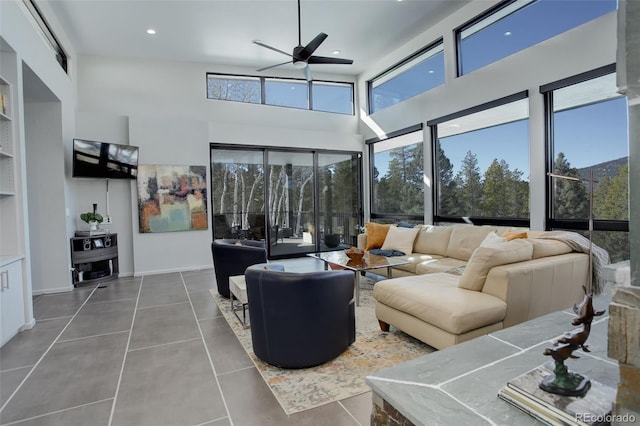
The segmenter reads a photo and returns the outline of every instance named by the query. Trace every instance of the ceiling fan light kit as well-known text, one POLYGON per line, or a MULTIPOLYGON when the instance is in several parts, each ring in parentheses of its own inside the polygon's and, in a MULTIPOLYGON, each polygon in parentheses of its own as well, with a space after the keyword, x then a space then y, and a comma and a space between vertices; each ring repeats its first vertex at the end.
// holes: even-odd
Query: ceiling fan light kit
POLYGON ((301 27, 300 0, 298 0, 298 45, 293 48, 292 54, 263 43, 258 40, 254 40, 253 43, 260 46, 291 57, 292 60, 258 69, 258 72, 291 63, 296 68, 305 70, 307 80, 311 81, 312 77, 308 65, 311 64, 344 64, 349 65, 353 63, 353 60, 339 58, 319 56, 312 55, 328 36, 324 33, 320 33, 305 46, 302 46, 301 39, 301 27))

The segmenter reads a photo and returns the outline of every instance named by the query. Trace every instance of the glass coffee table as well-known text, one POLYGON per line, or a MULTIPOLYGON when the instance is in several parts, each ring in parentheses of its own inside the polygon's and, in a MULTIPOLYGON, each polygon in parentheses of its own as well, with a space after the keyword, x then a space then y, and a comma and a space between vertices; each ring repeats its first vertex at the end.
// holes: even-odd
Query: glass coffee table
POLYGON ((386 274, 387 278, 391 278, 391 267, 410 263, 409 261, 396 257, 387 257, 366 253, 361 261, 356 261, 349 258, 344 251, 332 251, 330 252, 313 253, 308 255, 323 261, 325 270, 329 270, 329 265, 336 265, 340 267, 354 272, 354 284, 355 290, 356 306, 359 306, 360 284, 360 274, 366 272, 386 268, 386 274))

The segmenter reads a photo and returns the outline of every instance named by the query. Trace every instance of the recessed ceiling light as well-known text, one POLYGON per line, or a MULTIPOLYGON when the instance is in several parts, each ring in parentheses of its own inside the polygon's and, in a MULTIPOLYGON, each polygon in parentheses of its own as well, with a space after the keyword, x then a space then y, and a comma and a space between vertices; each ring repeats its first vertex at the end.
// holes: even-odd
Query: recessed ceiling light
POLYGON ((331 52, 333 53, 331 54, 337 55, 341 53, 341 51, 339 50, 335 50, 331 52))
POLYGON ((506 31, 504 34, 504 36, 509 36, 513 34, 509 31, 506 31))
POLYGON ((150 35, 154 35, 156 34, 156 30, 152 28, 148 28, 146 31, 146 33, 150 35))

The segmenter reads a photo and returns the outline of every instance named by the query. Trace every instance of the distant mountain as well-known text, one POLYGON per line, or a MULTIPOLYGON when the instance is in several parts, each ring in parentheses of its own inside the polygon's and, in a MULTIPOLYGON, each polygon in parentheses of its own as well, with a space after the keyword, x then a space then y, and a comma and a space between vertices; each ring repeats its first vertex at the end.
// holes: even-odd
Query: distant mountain
POLYGON ((594 180, 597 181, 606 176, 612 178, 618 175, 618 172, 621 167, 628 164, 628 157, 623 157, 618 159, 605 162, 594 165, 590 167, 586 167, 577 169, 578 172, 581 178, 588 181, 590 177, 590 170, 593 169, 594 171, 594 180))

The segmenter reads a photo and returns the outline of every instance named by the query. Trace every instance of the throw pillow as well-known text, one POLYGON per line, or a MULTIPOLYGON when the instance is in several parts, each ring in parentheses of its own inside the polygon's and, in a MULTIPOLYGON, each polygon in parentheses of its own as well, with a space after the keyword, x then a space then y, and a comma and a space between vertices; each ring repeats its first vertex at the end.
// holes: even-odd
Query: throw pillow
POLYGON ((386 237, 388 231, 391 226, 388 224, 380 224, 372 222, 365 223, 367 237, 366 242, 365 250, 368 250, 382 247, 386 237))
POLYGON ((452 230, 452 226, 444 226, 422 225, 414 245, 414 251, 419 253, 435 255, 445 255, 447 251, 452 230))
POLYGON ((382 246, 382 250, 395 250, 403 253, 407 255, 412 253, 414 242, 419 231, 419 228, 390 227, 387 234, 384 242, 382 246))
POLYGON ((501 247, 501 245, 507 241, 504 237, 502 237, 498 236, 496 232, 490 232, 484 239, 480 244, 480 247, 493 247, 497 248, 501 247))
POLYGON ((530 260, 533 253, 533 246, 529 241, 522 239, 511 240, 500 243, 493 242, 493 246, 481 246, 476 249, 471 256, 463 272, 459 282, 458 287, 475 291, 481 291, 483 287, 488 274, 491 269, 496 266, 530 260))
POLYGON ((502 236, 506 241, 510 241, 514 239, 527 238, 529 234, 525 231, 519 231, 521 232, 515 231, 507 231, 502 234, 502 236))
POLYGON ((386 257, 390 257, 403 256, 404 254, 405 253, 394 250, 370 249, 369 252, 370 254, 382 256, 386 257))

